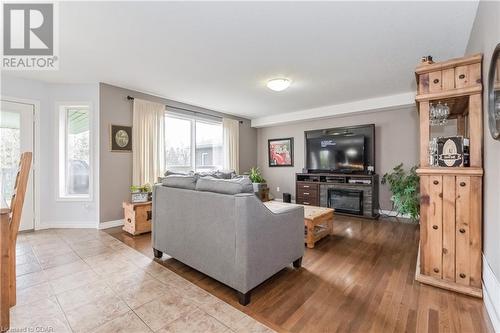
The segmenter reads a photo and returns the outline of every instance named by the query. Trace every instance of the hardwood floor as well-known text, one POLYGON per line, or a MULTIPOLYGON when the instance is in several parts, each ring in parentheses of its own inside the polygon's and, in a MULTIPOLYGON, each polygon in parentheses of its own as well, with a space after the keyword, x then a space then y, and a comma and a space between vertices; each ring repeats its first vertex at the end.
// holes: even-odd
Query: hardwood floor
MULTIPOLYGON (((246 307, 238 305, 235 291, 174 259, 165 257, 160 261, 163 265, 218 297, 280 332, 494 332, 482 300, 421 284, 414 280, 418 243, 418 225, 402 223, 385 220, 376 221, 336 216, 333 235, 317 243, 315 249, 307 249, 300 269, 286 268, 253 290, 251 303, 246 307)), ((131 236, 122 232, 120 227, 106 230, 109 234, 153 258, 150 242, 150 234, 131 236)))

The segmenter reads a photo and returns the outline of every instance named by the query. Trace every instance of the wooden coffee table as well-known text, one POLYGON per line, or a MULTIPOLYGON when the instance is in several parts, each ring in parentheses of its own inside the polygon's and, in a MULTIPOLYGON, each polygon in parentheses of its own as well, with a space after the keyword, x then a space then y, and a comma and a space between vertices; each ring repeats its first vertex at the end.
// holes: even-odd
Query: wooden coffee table
POLYGON ((334 209, 330 208, 304 205, 304 222, 306 227, 305 238, 305 242, 308 248, 314 248, 316 242, 329 235, 333 234, 334 209))
MULTIPOLYGON (((330 208, 306 205, 297 205, 304 207, 304 212, 305 236, 304 241, 308 248, 314 248, 316 242, 329 235, 333 235, 333 231, 334 209, 330 208)), ((270 201, 264 203, 268 208, 272 209, 272 207, 278 207, 292 204, 275 201, 270 201)))

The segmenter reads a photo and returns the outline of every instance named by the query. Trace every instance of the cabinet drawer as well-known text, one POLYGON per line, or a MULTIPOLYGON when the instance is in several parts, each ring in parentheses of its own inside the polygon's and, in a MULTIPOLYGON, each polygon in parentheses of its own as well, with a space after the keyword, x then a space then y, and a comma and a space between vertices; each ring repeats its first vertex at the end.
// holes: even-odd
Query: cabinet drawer
POLYGON ((476 85, 481 83, 481 64, 479 63, 469 65, 456 67, 455 72, 455 84, 456 88, 462 88, 476 85))
POLYGON ((315 198, 318 196, 318 192, 316 189, 300 188, 299 188, 297 192, 297 197, 310 198, 315 198))
POLYGON ((296 202, 297 204, 308 205, 315 206, 319 206, 319 203, 316 198, 306 199, 308 198, 297 198, 296 202))
POLYGON ((313 190, 317 191, 318 189, 318 184, 304 183, 297 183, 297 186, 298 190, 303 190, 301 189, 308 190, 313 190))
POLYGON ((429 91, 430 93, 439 92, 442 90, 442 72, 440 71, 437 71, 429 73, 429 91))

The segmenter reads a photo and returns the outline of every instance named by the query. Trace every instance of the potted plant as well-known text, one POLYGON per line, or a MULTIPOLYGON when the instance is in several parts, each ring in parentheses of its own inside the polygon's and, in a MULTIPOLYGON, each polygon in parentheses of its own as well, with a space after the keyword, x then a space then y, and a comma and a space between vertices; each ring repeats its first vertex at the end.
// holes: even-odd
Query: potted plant
POLYGON ((384 175, 381 181, 382 184, 388 184, 390 190, 392 194, 391 201, 392 199, 394 208, 399 213, 405 215, 409 215, 413 221, 417 221, 419 217, 420 204, 419 185, 419 177, 416 172, 417 167, 415 166, 411 168, 408 172, 403 169, 403 162, 395 167, 391 172, 384 174, 384 175))
POLYGON ((253 184, 254 192, 258 192, 263 188, 267 187, 266 182, 266 181, 263 177, 259 168, 257 167, 253 167, 250 171, 249 177, 253 184))
POLYGON ((140 186, 134 185, 130 186, 130 190, 132 195, 132 203, 144 202, 151 201, 152 197, 152 189, 150 184, 145 184, 140 186))

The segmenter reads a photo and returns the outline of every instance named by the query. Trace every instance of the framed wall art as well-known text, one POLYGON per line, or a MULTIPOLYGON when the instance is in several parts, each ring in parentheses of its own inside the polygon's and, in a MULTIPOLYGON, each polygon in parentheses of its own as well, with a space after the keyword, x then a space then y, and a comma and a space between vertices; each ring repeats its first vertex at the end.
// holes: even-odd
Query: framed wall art
POLYGON ((110 152, 132 152, 132 126, 110 125, 110 152))
POLYGON ((280 139, 268 139, 268 149, 269 167, 289 167, 293 166, 293 138, 284 138, 280 139))

